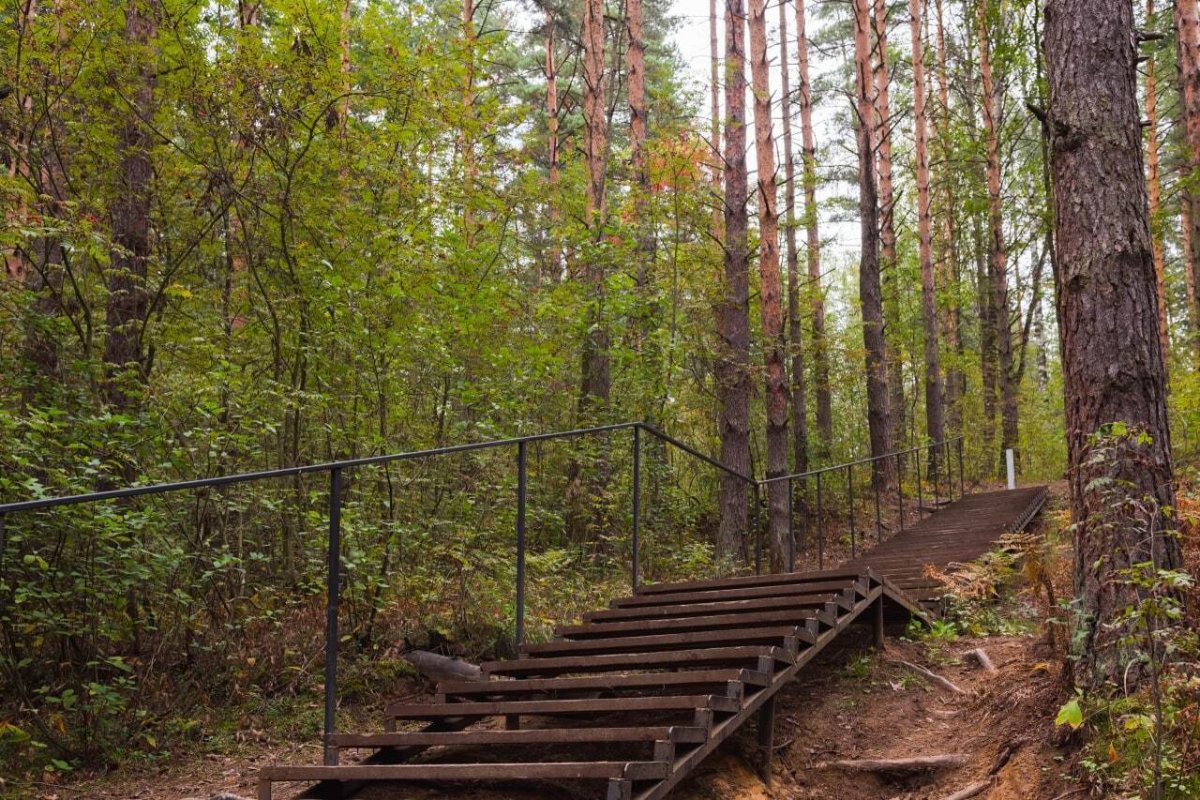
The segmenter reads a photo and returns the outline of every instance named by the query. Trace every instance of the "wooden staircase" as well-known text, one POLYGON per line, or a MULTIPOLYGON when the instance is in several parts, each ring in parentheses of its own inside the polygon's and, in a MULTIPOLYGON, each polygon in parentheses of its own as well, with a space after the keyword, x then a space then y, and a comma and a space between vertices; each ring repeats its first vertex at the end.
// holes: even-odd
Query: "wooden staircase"
POLYGON ((442 682, 432 703, 396 703, 386 708, 387 733, 337 734, 330 743, 341 749, 369 749, 373 754, 355 765, 265 767, 259 774, 259 799, 271 800, 276 783, 316 782, 303 797, 347 797, 373 781, 412 782, 581 783, 609 800, 651 800, 665 796, 708 755, 752 717, 756 717, 764 771, 769 775, 775 694, 848 626, 858 621, 872 626, 875 644, 882 645, 885 619, 926 618, 919 601, 934 591, 920 579, 921 549, 934 543, 930 555, 938 566, 979 556, 1004 532, 1025 526, 1044 502, 1044 489, 1001 493, 961 515, 941 511, 879 548, 883 570, 876 570, 868 555, 843 568, 818 572, 780 574, 644 586, 635 595, 612 601, 611 608, 587 614, 581 624, 560 627, 555 641, 524 646, 519 659, 484 663, 484 682, 442 682), (956 526, 974 519, 966 534, 939 533, 941 520, 956 526), (889 578, 891 573, 914 585, 916 597, 889 578))

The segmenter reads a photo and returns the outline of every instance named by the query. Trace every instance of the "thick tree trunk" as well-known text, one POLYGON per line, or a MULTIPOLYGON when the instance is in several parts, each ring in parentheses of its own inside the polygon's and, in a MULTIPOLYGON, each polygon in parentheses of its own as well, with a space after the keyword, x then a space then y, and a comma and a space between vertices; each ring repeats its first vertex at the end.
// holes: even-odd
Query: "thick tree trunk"
POLYGON ((1193 288, 1190 294, 1191 328, 1189 336, 1194 358, 1200 361, 1200 305, 1195 288, 1200 282, 1197 278, 1200 270, 1200 177, 1200 10, 1197 0, 1175 0, 1174 16, 1176 36, 1181 118, 1187 158, 1185 178, 1183 183, 1184 227, 1184 264, 1188 282, 1193 288))
POLYGON ((898 274, 897 245, 894 214, 895 208, 891 130, 893 122, 890 110, 890 75, 888 63, 888 0, 873 0, 875 43, 874 85, 875 89, 875 137, 878 159, 878 202, 880 218, 880 270, 885 301, 885 319, 884 330, 887 362, 890 415, 889 428, 892 438, 889 447, 899 450, 906 429, 902 353, 900 337, 901 293, 903 288, 898 274))
MULTIPOLYGON (((922 287, 922 314, 924 334, 924 382, 927 436, 936 443, 945 439, 942 383, 936 300, 935 271, 932 246, 932 215, 927 134, 926 79, 924 61, 924 42, 921 34, 922 0, 910 0, 909 5, 911 29, 914 100, 914 124, 918 197, 918 223, 919 257, 922 287)), ((939 449, 930 448, 928 475, 932 481, 937 478, 940 468, 939 449)))
MULTIPOLYGON (((1160 170, 1160 152, 1158 138, 1158 96, 1155 59, 1152 53, 1147 56, 1145 72, 1147 126, 1146 134, 1147 179, 1153 255, 1156 279, 1156 286, 1159 311, 1159 330, 1164 356, 1170 355, 1165 275, 1165 255, 1161 237, 1154 232, 1162 206, 1162 190, 1160 170)), ((1154 20, 1154 0, 1146 0, 1146 10, 1147 20, 1154 20)))
MULTIPOLYGON (((763 337, 766 411, 766 473, 769 478, 788 474, 788 400, 779 245, 779 233, 771 97, 769 76, 770 72, 766 28, 766 0, 750 0, 750 15, 749 19, 757 176, 757 199, 760 234, 759 239, 760 308, 763 337)), ((778 481, 767 486, 770 559, 772 572, 788 570, 791 550, 789 520, 789 495, 786 481, 778 481)))
POLYGON ((1168 510, 1174 503, 1164 360, 1157 328, 1158 313, 1137 100, 1135 31, 1131 3, 1126 0, 1049 0, 1045 12, 1054 198, 1060 274, 1058 288, 1063 318, 1063 368, 1072 511, 1077 524, 1075 578, 1080 611, 1074 640, 1080 644, 1075 675, 1078 684, 1094 689, 1137 678, 1131 645, 1122 641, 1131 631, 1118 620, 1124 609, 1138 604, 1141 594, 1122 572, 1137 563, 1150 561, 1158 568, 1176 568, 1181 561, 1178 541, 1162 532, 1171 526, 1168 510), (1132 431, 1148 434, 1151 440, 1125 439, 1100 458, 1093 436, 1111 423, 1124 423, 1132 431), (1114 503, 1114 492, 1124 495, 1128 503, 1114 503), (1130 506, 1149 504, 1148 514, 1130 506), (1102 475, 1116 482, 1096 482, 1102 475))
POLYGON ((585 217, 590 243, 585 259, 585 273, 589 291, 588 322, 582 353, 582 372, 580 410, 585 417, 608 406, 611 385, 609 348, 610 340, 606 317, 606 272, 599 250, 603 240, 606 217, 607 120, 605 94, 605 35, 604 0, 585 0, 582 31, 584 96, 583 105, 585 144, 586 198, 585 217))
MULTIPOLYGON (((853 0, 854 23, 857 142, 859 166, 859 202, 861 245, 859 276, 859 288, 866 362, 868 426, 872 457, 888 452, 892 439, 888 386, 879 257, 879 213, 874 172, 872 77, 870 29, 871 18, 867 0, 853 0)), ((872 481, 880 491, 894 481, 893 459, 881 459, 873 463, 872 481)))
POLYGON ((1018 401, 1013 352, 1012 329, 1008 294, 1007 257, 1004 229, 1000 151, 1000 89, 994 79, 992 66, 988 0, 981 0, 978 13, 978 29, 982 91, 982 106, 986 142, 987 180, 989 207, 989 265, 990 303, 995 337, 997 382, 1001 398, 1001 443, 999 456, 994 463, 998 471, 1003 472, 1004 450, 1018 447, 1018 401))
POLYGON ((787 34, 787 3, 779 2, 779 19, 781 95, 783 150, 785 162, 786 242, 788 318, 788 345, 791 352, 791 407, 793 427, 792 447, 794 472, 803 472, 808 470, 808 442, 807 397, 805 381, 804 348, 800 308, 799 259, 796 233, 797 221, 795 210, 795 164, 792 133, 791 98, 787 34))
MULTIPOLYGON (((717 311, 720 342, 715 365, 715 376, 721 403, 721 461, 746 476, 750 471, 750 372, 748 212, 747 208, 748 184, 746 156, 745 67, 745 12, 742 0, 725 0, 725 103, 724 162, 725 166, 724 223, 724 264, 725 276, 724 297, 717 311)), ((742 551, 743 537, 747 532, 747 484, 723 473, 720 485, 721 518, 720 540, 724 556, 731 557, 742 551)))
POLYGON ((105 400, 116 409, 127 410, 137 405, 149 366, 143 334, 150 307, 150 296, 146 285, 151 248, 150 229, 152 165, 151 158, 152 137, 145 121, 151 119, 155 109, 156 63, 152 50, 157 27, 157 8, 153 0, 134 0, 126 6, 125 38, 137 62, 137 83, 132 92, 132 106, 119 138, 120 165, 118 189, 111 213, 113 247, 107 281, 108 297, 106 312, 107 335, 104 358, 106 366, 105 400))
POLYGON ((797 47, 799 76, 799 98, 801 117, 803 159, 804 221, 806 232, 806 260, 811 307, 813 377, 816 405, 817 445, 817 457, 823 461, 828 459, 832 442, 832 409, 828 344, 825 331, 825 309, 821 271, 821 250, 816 192, 817 186, 815 132, 812 118, 813 98, 810 77, 805 4, 805 0, 796 0, 797 47))

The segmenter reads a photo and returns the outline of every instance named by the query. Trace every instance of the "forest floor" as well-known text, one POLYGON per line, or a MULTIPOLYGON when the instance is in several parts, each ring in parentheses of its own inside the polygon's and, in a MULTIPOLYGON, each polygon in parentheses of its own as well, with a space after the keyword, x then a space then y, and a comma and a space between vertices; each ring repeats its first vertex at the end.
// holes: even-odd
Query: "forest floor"
MULTIPOLYGON (((740 731, 672 794, 678 800, 946 800, 973 783, 990 782, 978 796, 987 800, 1054 800, 1084 796, 1085 788, 1068 777, 1078 749, 1061 743, 1052 720, 1063 699, 1060 676, 1061 654, 1051 649, 1042 630, 1043 601, 1021 585, 1008 585, 995 602, 978 606, 955 627, 946 626, 909 638, 903 629, 893 630, 882 653, 871 649, 866 637, 845 636, 834 643, 778 695, 775 757, 770 785, 764 784, 755 767, 760 757, 753 725, 740 731), (954 753, 968 756, 963 766, 905 775, 854 772, 830 766, 831 762, 848 759, 926 757, 954 753), (960 695, 934 684, 898 663, 902 660, 921 665, 953 682, 966 693, 960 695), (967 653, 981 647, 996 665, 996 673, 985 672, 967 653)), ((315 700, 296 710, 307 721, 278 725, 248 718, 217 746, 100 776, 31 787, 27 797, 45 800, 206 799, 223 793, 253 798, 255 770, 268 763, 320 763, 320 750, 311 731, 319 710, 315 700)), ((459 785, 448 791, 378 786, 360 794, 364 800, 557 800, 579 796, 564 785, 530 789, 474 790, 459 785)), ((407 682, 388 699, 421 698, 431 688, 407 682)), ((1069 552, 1060 553, 1053 577, 1056 584, 1069 581, 1069 552)), ((1048 510, 1041 526, 1055 526, 1060 515, 1048 510)), ((363 708, 360 719, 367 724, 375 715, 363 708)))

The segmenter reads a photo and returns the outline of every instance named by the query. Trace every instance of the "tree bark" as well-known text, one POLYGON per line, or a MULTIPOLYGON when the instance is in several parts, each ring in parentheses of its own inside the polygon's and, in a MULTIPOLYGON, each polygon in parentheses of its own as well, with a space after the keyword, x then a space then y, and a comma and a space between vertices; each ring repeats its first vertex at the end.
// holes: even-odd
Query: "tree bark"
POLYGON ((954 354, 945 370, 944 382, 946 423, 955 434, 962 433, 962 408, 965 391, 965 377, 962 367, 964 352, 959 291, 960 274, 959 251, 956 226, 955 179, 952 162, 953 150, 950 128, 950 99, 942 0, 936 0, 936 26, 937 69, 939 101, 938 125, 941 195, 941 232, 938 263, 943 286, 951 288, 944 304, 940 324, 947 346, 954 354))
POLYGON ((721 198, 723 169, 722 165, 720 107, 720 58, 717 16, 717 0, 709 0, 710 18, 709 23, 710 41, 710 143, 712 162, 710 173, 710 183, 714 200, 713 209, 712 232, 714 240, 721 242, 724 216, 721 198))
MULTIPOLYGON (((871 19, 867 0, 853 0, 854 24, 857 143, 859 166, 859 202, 861 249, 859 271, 859 290, 866 358, 867 406, 869 434, 872 457, 888 452, 892 439, 889 403, 886 350, 884 340, 882 296, 879 257, 879 212, 874 171, 872 78, 870 31, 871 19)), ((872 463, 872 478, 875 488, 881 491, 895 479, 891 459, 880 459, 872 463)))
POLYGON ((792 447, 794 472, 808 471, 808 430, 803 337, 800 308, 799 259, 796 230, 797 222, 795 211, 795 164, 792 133, 791 100, 787 34, 787 2, 779 2, 780 69, 783 148, 785 163, 785 194, 786 210, 785 233, 787 270, 788 344, 791 354, 791 408, 793 427, 792 447))
POLYGON ((1179 541, 1163 533, 1170 525, 1168 511, 1174 504, 1164 360, 1157 328, 1157 301, 1137 98, 1136 45, 1132 4, 1126 0, 1049 0, 1045 11, 1054 201, 1060 275, 1057 285, 1062 312, 1063 364, 1071 504, 1076 527, 1075 583, 1080 612, 1073 641, 1079 642, 1074 676, 1078 685, 1094 689, 1137 678, 1128 641, 1129 624, 1118 621, 1123 610, 1140 602, 1139 591, 1122 572, 1139 563, 1150 562, 1157 568, 1175 568, 1181 563, 1179 541), (1117 421, 1150 438, 1125 438, 1105 457, 1096 449, 1096 433, 1117 421), (1114 504, 1114 490, 1124 493, 1132 504, 1147 504, 1149 514, 1132 513, 1129 504, 1114 504))
POLYGON ((1018 448, 1018 399, 1014 368, 1011 314, 1008 295, 1007 258, 1004 228, 1000 149, 1000 88, 994 80, 991 49, 988 0, 980 0, 977 20, 982 84, 982 105, 986 145, 987 179, 989 210, 988 271, 992 320, 995 335, 997 382, 1001 398, 1001 443, 999 456, 994 463, 1000 473, 1004 468, 1004 450, 1018 448))
MULTIPOLYGON (((788 393, 785 357, 777 200, 769 61, 766 30, 766 0, 750 0, 749 30, 754 111, 759 237, 760 310, 763 339, 766 411, 766 472, 768 478, 788 474, 788 393)), ((767 486, 770 561, 772 572, 788 571, 791 549, 789 519, 789 494, 786 481, 778 481, 767 486)))
MULTIPOLYGON (((750 373, 748 212, 747 208, 748 182, 746 157, 745 64, 745 12, 742 0, 725 0, 725 31, 724 232, 724 296, 717 311, 720 343, 714 370, 721 406, 720 433, 722 462, 747 476, 750 470, 750 373)), ((721 520, 719 534, 723 555, 730 557, 740 552, 747 529, 747 484, 733 476, 722 474, 720 485, 721 520)))
POLYGON ((891 447, 898 451, 905 431, 902 349, 899 342, 902 286, 898 276, 897 245, 894 216, 895 198, 893 171, 890 100, 890 76, 888 63, 887 0, 874 0, 875 61, 874 66, 876 145, 878 157, 878 203, 880 219, 880 270, 885 302, 884 329, 888 377, 891 447))
POLYGON ((1184 228, 1184 265, 1188 283, 1192 288, 1189 297, 1190 342, 1194 358, 1200 363, 1200 305, 1195 288, 1200 282, 1197 277, 1200 266, 1200 151, 1200 11, 1197 0, 1176 0, 1174 9, 1180 101, 1180 110, 1187 161, 1183 184, 1184 228))
MULTIPOLYGON (((637 285, 644 290, 651 284, 656 250, 654 232, 650 217, 650 180, 647 165, 646 147, 648 135, 648 117, 645 78, 645 48, 642 0, 626 0, 626 20, 628 47, 626 54, 627 92, 630 111, 630 132, 631 164, 636 183, 635 196, 637 285)), ((643 312, 641 336, 644 340, 649 334, 650 318, 643 312)))
POLYGON ((158 9, 154 0, 134 0, 126 6, 125 40, 136 63, 136 83, 131 92, 132 107, 120 133, 119 144, 120 159, 118 191, 111 212, 113 246, 107 280, 108 298, 106 310, 107 336, 105 346, 106 379, 103 387, 106 401, 117 410, 130 410, 138 404, 149 367, 143 334, 151 303, 146 284, 151 253, 150 229, 152 165, 151 158, 152 140, 147 122, 154 114, 157 66, 153 51, 153 40, 156 34, 158 9))
POLYGON ((812 115, 814 103, 810 78, 805 0, 796 0, 797 49, 799 76, 799 97, 802 133, 804 205, 804 223, 806 231, 806 260, 811 307, 813 374, 816 404, 817 443, 816 456, 823 461, 829 458, 833 435, 832 409, 828 345, 826 336, 825 309, 821 270, 821 249, 816 191, 817 185, 815 136, 812 115))
POLYGON ((609 347, 610 339, 606 317, 606 271, 601 253, 607 216, 606 205, 607 121, 605 99, 605 33, 604 0, 585 0, 582 31, 584 92, 583 107, 585 142, 586 199, 585 218, 589 236, 589 244, 584 257, 586 279, 589 291, 588 314, 588 327, 582 351, 582 383, 579 409, 586 419, 592 411, 607 409, 611 388, 609 347))
POLYGON ((548 3, 545 13, 545 48, 544 67, 546 83, 546 107, 547 137, 549 223, 547 236, 549 240, 547 273, 551 280, 560 280, 562 272, 562 249, 558 239, 562 216, 561 208, 557 195, 560 176, 559 149, 559 124, 558 73, 555 38, 556 16, 548 3))
MULTIPOLYGON (((1159 313, 1158 324, 1164 357, 1170 353, 1165 274, 1165 258, 1162 240, 1156 229, 1162 205, 1162 190, 1160 170, 1160 152, 1158 138, 1158 95, 1154 52, 1147 55, 1145 73, 1147 126, 1145 130, 1147 169, 1147 178, 1153 257, 1154 262, 1159 313)), ((1146 0, 1146 10, 1147 20, 1154 20, 1154 0, 1146 0)))
MULTIPOLYGON (((909 0, 911 32, 914 103, 914 125, 917 185, 918 189, 918 223, 919 257, 922 287, 922 315, 924 334, 924 383, 927 435, 936 444, 945 438, 942 382, 938 333, 935 274, 932 244, 932 214, 927 133, 926 79, 924 61, 924 42, 921 34, 922 0, 909 0)), ((929 449, 929 479, 936 480, 940 470, 940 450, 935 447, 929 449)))

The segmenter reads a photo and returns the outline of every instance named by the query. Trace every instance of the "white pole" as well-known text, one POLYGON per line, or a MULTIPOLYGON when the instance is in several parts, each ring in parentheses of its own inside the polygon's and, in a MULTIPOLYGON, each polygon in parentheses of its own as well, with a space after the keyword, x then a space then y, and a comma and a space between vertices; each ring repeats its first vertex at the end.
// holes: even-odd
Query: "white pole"
POLYGON ((1014 454, 1013 449, 1009 448, 1006 452, 1007 482, 1007 486, 1009 490, 1016 490, 1016 485, 1014 458, 1014 454))

